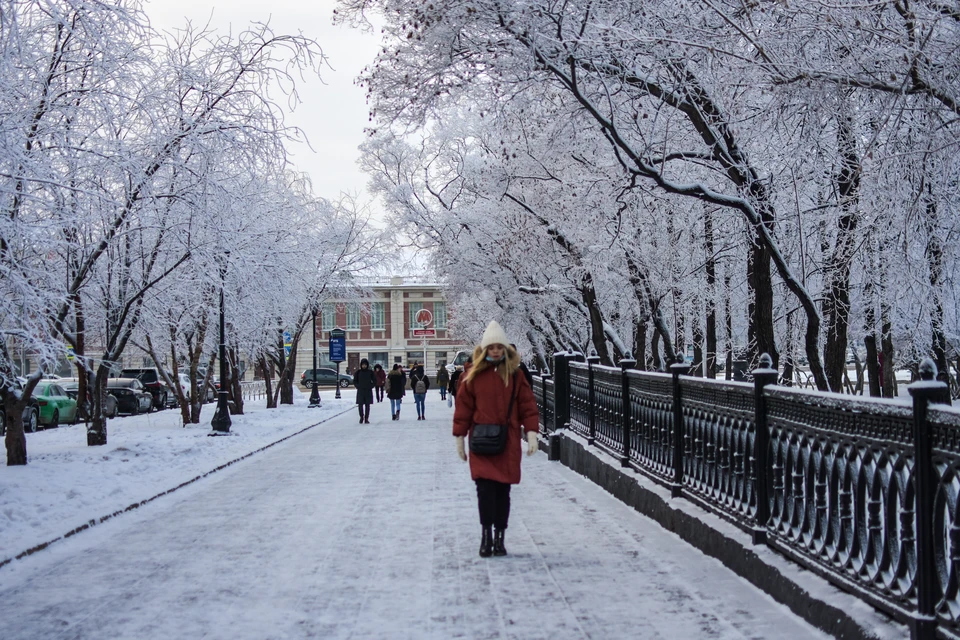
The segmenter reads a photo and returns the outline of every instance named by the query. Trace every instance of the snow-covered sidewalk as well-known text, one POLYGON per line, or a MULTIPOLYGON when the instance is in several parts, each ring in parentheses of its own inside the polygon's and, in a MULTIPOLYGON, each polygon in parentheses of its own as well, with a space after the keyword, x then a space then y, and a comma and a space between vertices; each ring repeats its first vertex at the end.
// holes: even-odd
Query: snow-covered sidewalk
POLYGON ((340 401, 334 400, 334 390, 323 390, 321 408, 308 408, 309 397, 295 390, 295 404, 267 410, 265 399, 245 402, 245 415, 232 417, 231 436, 208 437, 215 404, 203 406, 200 424, 183 427, 179 410, 169 410, 136 416, 119 417, 108 421, 108 445, 101 447, 87 447, 84 425, 68 425, 27 435, 28 465, 16 467, 0 466, 0 563, 38 545, 51 541, 81 526, 167 491, 234 460, 352 408, 355 391, 345 390, 340 401))
POLYGON ((480 559, 477 554, 479 538, 474 487, 466 465, 457 459, 450 431, 451 411, 431 392, 425 422, 417 422, 411 401, 399 422, 391 421, 388 403, 374 405, 370 425, 359 424, 353 410, 167 496, 0 569, 0 601, 4 602, 4 638, 377 638, 783 638, 826 638, 741 578, 541 453, 524 460, 524 482, 514 489, 506 558, 480 559))

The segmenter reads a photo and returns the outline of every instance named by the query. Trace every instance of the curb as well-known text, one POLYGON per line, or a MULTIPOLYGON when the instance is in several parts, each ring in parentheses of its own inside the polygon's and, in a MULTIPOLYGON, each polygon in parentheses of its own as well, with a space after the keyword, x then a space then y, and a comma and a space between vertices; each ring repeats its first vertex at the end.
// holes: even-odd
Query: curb
MULTIPOLYGON (((669 490, 632 469, 620 467, 619 462, 604 452, 589 445, 580 436, 569 431, 561 431, 560 463, 598 485, 614 497, 678 536, 688 544, 716 560, 815 627, 839 639, 848 640, 872 640, 910 637, 907 628, 854 596, 838 589, 823 579, 764 545, 753 545, 749 535, 716 515, 687 500, 671 497, 669 490)), ((550 443, 541 438, 540 449, 550 454, 550 443)))
POLYGON ((339 417, 353 408, 353 406, 338 413, 331 415, 326 418, 248 453, 220 465, 209 471, 205 472, 174 487, 101 517, 90 520, 86 523, 75 528, 65 534, 34 546, 12 557, 7 558, 0 561, 0 569, 16 561, 32 555, 49 547, 55 543, 69 538, 81 532, 108 521, 119 515, 135 510, 162 497, 170 494, 254 455, 301 434, 330 420, 339 417))

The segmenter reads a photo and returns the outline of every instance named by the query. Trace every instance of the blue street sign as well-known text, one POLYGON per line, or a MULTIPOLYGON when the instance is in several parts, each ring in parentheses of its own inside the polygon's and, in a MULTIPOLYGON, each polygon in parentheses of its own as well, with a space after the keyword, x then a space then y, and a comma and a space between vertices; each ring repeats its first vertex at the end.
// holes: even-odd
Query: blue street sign
POLYGON ((345 331, 341 329, 334 329, 329 332, 329 361, 337 363, 342 362, 346 360, 346 344, 345 331))

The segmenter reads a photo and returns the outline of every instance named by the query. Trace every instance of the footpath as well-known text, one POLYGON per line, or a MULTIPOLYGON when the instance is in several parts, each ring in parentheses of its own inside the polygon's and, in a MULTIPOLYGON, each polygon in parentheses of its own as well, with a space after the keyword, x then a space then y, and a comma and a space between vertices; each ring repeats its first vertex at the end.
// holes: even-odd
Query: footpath
POLYGON ((427 421, 417 421, 411 396, 405 399, 399 422, 391 420, 388 402, 374 404, 369 426, 350 411, 185 488, 0 570, 3 639, 105 638, 344 639, 420 638, 611 639, 627 638, 800 639, 828 637, 723 566, 540 452, 523 461, 523 482, 513 489, 506 558, 478 558, 479 529, 474 490, 467 466, 457 458, 450 428, 452 412, 433 390, 427 402, 427 421))

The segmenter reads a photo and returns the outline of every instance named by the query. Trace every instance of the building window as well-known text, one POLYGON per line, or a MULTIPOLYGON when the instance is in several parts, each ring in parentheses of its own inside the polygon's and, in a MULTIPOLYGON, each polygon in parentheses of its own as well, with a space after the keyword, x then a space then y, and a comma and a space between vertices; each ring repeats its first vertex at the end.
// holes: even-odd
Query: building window
POLYGON ((370 325, 371 330, 385 330, 385 304, 382 302, 374 302, 369 304, 370 325))
POLYGON ((416 320, 417 312, 424 308, 423 302, 408 302, 409 312, 409 321, 408 325, 410 328, 410 335, 412 335, 412 330, 420 327, 416 320))
POLYGON ((335 328, 335 306, 331 303, 326 303, 322 305, 321 318, 321 327, 322 331, 329 331, 335 328))
POLYGON ((360 303, 353 302, 346 304, 346 330, 359 331, 361 327, 361 307, 360 303))
POLYGON ((388 352, 370 352, 368 355, 368 361, 371 368, 373 368, 376 364, 380 364, 384 369, 388 368, 389 355, 388 352))
POLYGON ((434 302, 433 319, 433 325, 435 329, 442 330, 447 329, 447 310, 445 302, 434 302))
POLYGON ((422 349, 418 351, 408 351, 406 355, 407 357, 407 366, 411 367, 418 363, 424 365, 426 370, 426 364, 424 361, 424 353, 422 349))

